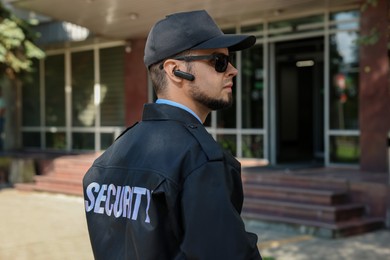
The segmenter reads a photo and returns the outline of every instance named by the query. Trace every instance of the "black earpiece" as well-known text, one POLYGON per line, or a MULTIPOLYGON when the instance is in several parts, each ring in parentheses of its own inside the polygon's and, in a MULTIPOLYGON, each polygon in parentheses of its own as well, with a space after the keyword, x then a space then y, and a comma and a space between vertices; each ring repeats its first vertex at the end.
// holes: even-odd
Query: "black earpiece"
POLYGON ((178 70, 174 70, 173 72, 175 76, 191 81, 193 81, 195 78, 195 76, 189 73, 178 70))

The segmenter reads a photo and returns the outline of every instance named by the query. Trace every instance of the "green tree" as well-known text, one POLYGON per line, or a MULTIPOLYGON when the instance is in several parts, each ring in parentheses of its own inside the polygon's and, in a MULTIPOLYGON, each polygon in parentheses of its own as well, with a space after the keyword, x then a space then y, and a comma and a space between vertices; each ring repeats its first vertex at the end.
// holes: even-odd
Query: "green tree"
POLYGON ((2 94, 6 104, 5 121, 5 136, 4 149, 9 150, 13 150, 21 148, 21 94, 22 80, 32 69, 32 59, 40 59, 45 56, 44 52, 34 44, 34 40, 39 36, 33 31, 32 26, 38 22, 34 21, 27 21, 17 17, 0 2, 0 86, 2 94))
POLYGON ((39 36, 30 28, 35 22, 34 20, 26 21, 17 17, 4 7, 4 6, 0 1, 0 68, 1 76, 6 76, 10 79, 14 79, 18 74, 30 71, 32 64, 32 59, 37 58, 39 59, 44 57, 44 52, 32 42, 39 36))

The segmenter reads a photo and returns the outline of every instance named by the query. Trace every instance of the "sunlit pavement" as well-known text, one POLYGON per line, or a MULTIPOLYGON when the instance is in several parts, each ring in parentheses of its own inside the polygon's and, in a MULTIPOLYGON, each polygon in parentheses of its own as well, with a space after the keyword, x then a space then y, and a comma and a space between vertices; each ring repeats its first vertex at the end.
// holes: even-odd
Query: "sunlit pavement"
POLYGON ((78 197, 36 192, 23 192, 12 189, 1 189, 0 195, 0 260, 24 259, 28 260, 83 259, 93 259, 87 231, 82 197, 78 197))
MULTIPOLYGON (((0 260, 11 260, 18 259, 39 260, 74 259, 93 259, 87 231, 82 197, 78 197, 47 193, 31 192, 24 192, 9 188, 2 188, 0 192, 0 260)), ((259 225, 255 222, 247 222, 247 230, 258 234, 259 238, 258 245, 263 256, 272 257, 277 260, 340 259, 390 259, 390 230, 383 230, 363 235, 340 239, 325 239, 267 228, 259 225)))
POLYGON ((267 228, 254 222, 246 222, 248 231, 254 232, 258 234, 259 240, 258 246, 263 257, 272 257, 277 260, 334 260, 357 259, 384 260, 390 260, 390 230, 387 229, 356 236, 334 239, 321 238, 308 235, 303 235, 296 232, 286 231, 280 231, 273 229, 267 228))

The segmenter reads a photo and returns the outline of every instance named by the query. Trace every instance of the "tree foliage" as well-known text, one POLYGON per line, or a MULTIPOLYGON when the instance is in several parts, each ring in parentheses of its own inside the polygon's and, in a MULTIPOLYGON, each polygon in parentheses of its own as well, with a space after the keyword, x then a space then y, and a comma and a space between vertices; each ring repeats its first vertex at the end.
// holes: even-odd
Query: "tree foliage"
POLYGON ((4 6, 0 1, 0 74, 0 78, 5 76, 13 80, 18 74, 32 70, 32 59, 37 58, 39 59, 45 56, 44 52, 34 44, 34 40, 39 36, 32 29, 33 23, 30 21, 26 21, 17 17, 4 7, 4 6))

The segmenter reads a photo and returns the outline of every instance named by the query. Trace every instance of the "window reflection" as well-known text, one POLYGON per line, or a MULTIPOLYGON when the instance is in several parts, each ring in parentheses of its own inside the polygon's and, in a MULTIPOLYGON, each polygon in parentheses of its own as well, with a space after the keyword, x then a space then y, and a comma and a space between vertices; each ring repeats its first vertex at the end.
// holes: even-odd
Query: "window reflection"
MULTIPOLYGON (((233 89, 232 87, 233 101, 232 106, 226 109, 220 110, 217 111, 217 128, 236 128, 237 124, 237 115, 236 111, 237 101, 237 91, 236 76, 233 80, 233 89)), ((236 56, 232 54, 232 63, 235 67, 236 61, 236 56)))
POLYGON ((124 76, 123 69, 125 65, 123 57, 124 53, 124 48, 121 46, 119 47, 100 49, 100 61, 101 91, 101 126, 123 126, 125 121, 124 94, 124 76))
POLYGON ((82 52, 72 53, 72 110, 73 114, 72 118, 73 122, 73 126, 93 126, 95 122, 95 118, 94 93, 94 60, 93 51, 86 51, 82 52))
POLYGON ((263 136, 261 135, 243 135, 242 142, 243 157, 246 158, 264 158, 263 147, 263 136))
POLYGON ((232 135, 226 134, 227 135, 219 134, 221 135, 217 135, 217 141, 224 149, 229 151, 234 155, 236 155, 237 151, 236 135, 232 135))
POLYGON ((355 41, 357 38, 357 32, 339 32, 330 36, 330 98, 329 102, 330 106, 330 129, 358 129, 358 102, 359 80, 358 50, 355 41))
MULTIPOLYGON (((359 66, 358 45, 355 43, 358 38, 358 32, 354 31, 358 29, 359 25, 359 11, 350 11, 346 12, 333 13, 330 18, 333 24, 331 28, 335 30, 334 34, 330 35, 329 41, 330 55, 330 62, 329 66, 330 70, 329 88, 329 121, 331 130, 355 130, 359 129, 358 113, 359 105, 359 66)), ((359 136, 340 135, 329 136, 329 149, 330 161, 333 163, 358 163, 360 158, 359 141, 359 136)))
POLYGON ((22 93, 23 106, 22 107, 22 120, 23 126, 38 126, 41 124, 40 115, 40 96, 39 73, 39 60, 33 60, 33 71, 25 76, 24 81, 22 87, 23 88, 22 93))
POLYGON ((64 55, 58 55, 48 56, 45 61, 45 110, 46 114, 45 117, 47 126, 65 126, 65 66, 64 55))
POLYGON ((242 124, 243 128, 263 128, 263 115, 264 93, 264 80, 263 57, 263 49, 261 45, 258 45, 242 52, 242 67, 241 71, 242 75, 242 124))
POLYGON ((358 163, 359 161, 360 154, 359 143, 359 138, 356 136, 331 136, 330 139, 330 158, 332 162, 337 163, 358 163))

